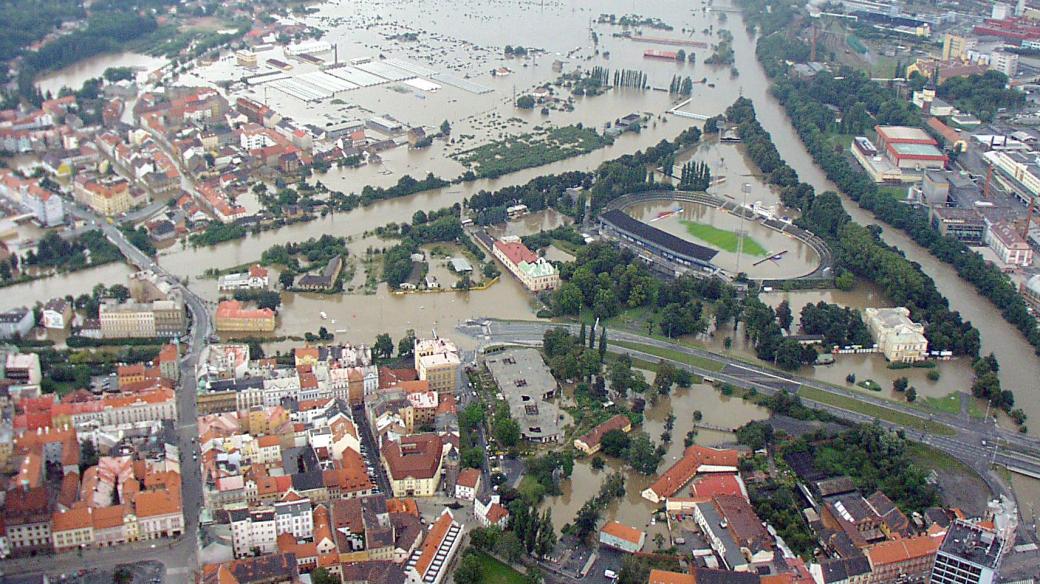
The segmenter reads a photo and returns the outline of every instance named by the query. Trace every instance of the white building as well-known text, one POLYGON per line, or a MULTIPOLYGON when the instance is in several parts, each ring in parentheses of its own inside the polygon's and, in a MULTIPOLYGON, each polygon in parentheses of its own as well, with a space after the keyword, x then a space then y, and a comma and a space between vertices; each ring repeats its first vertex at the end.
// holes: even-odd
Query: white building
POLYGON ((269 275, 268 270, 257 264, 250 267, 247 272, 228 274, 220 277, 218 281, 218 291, 229 291, 255 289, 266 289, 269 285, 269 275))
POLYGON ((1005 547, 1004 539, 992 531, 964 521, 956 521, 950 526, 936 555, 929 580, 933 584, 991 584, 997 581, 999 563, 1005 547))
POLYGON ((258 507, 250 509, 243 504, 237 504, 226 509, 230 515, 233 553, 236 558, 248 557, 257 553, 262 554, 271 554, 277 552, 277 527, 274 508, 268 507, 258 507))
POLYGON ((894 308, 865 308, 864 313, 864 321, 880 350, 890 362, 913 362, 926 359, 928 342, 924 335, 924 325, 910 321, 908 308, 903 307, 894 308))
POLYGON ((16 336, 25 337, 35 325, 35 320, 33 311, 24 307, 20 307, 0 313, 0 338, 11 338, 16 336))
POLYGON ((1017 73, 1019 61, 1019 56, 1014 53, 999 51, 995 51, 991 54, 989 65, 990 69, 998 71, 1011 78, 1017 73))
POLYGON ((1033 256, 1033 250, 1019 233, 1007 222, 1000 221, 995 223, 989 224, 984 236, 984 241, 1006 265, 1027 267, 1032 264, 1033 256))
POLYGON ((285 500, 274 504, 274 509, 277 534, 290 533, 298 540, 309 539, 313 536, 313 517, 310 499, 299 497, 294 500, 285 500))

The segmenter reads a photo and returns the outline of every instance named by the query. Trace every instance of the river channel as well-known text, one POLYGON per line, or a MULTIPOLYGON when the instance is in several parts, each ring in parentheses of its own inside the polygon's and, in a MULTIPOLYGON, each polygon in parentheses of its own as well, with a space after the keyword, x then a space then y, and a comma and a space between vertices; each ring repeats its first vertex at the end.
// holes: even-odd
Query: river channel
MULTIPOLYGON (((375 0, 348 4, 335 2, 323 4, 313 22, 328 24, 330 41, 340 42, 340 59, 382 52, 458 73, 495 88, 493 93, 478 96, 448 87, 425 99, 386 88, 365 88, 340 109, 361 108, 369 112, 389 112, 410 123, 436 125, 446 117, 470 146, 509 131, 529 131, 545 119, 536 111, 519 112, 511 106, 511 93, 556 79, 552 61, 564 59, 567 71, 577 65, 637 69, 646 73, 650 86, 666 88, 675 73, 714 83, 694 86, 694 101, 685 109, 706 115, 719 114, 740 95, 753 99, 760 121, 801 178, 821 191, 834 188, 807 153, 779 104, 769 94, 769 83, 754 56, 754 38, 746 32, 739 14, 729 12, 725 24, 701 5, 672 0, 637 5, 618 0, 597 3, 593 9, 576 1, 506 3, 375 0), (675 28, 671 31, 644 30, 642 34, 718 42, 713 31, 723 26, 734 33, 736 77, 729 68, 702 64, 711 50, 696 49, 697 63, 685 64, 642 58, 647 48, 671 49, 611 36, 622 28, 593 22, 600 13, 633 13, 660 18, 675 28), (376 31, 387 23, 421 32, 419 45, 388 42, 376 31), (502 60, 499 43, 541 48, 547 52, 530 60, 502 60), (508 77, 488 78, 487 71, 506 64, 514 72, 508 77), (368 23, 366 29, 351 31, 350 22, 368 23), (598 48, 593 49, 589 27, 599 36, 598 48)), ((494 180, 480 180, 379 203, 209 248, 194 248, 178 244, 163 252, 158 261, 173 273, 196 280, 206 268, 234 266, 257 260, 270 245, 329 234, 358 236, 375 226, 409 220, 416 209, 436 209, 453 204, 480 190, 522 184, 539 175, 574 170, 591 170, 604 161, 672 138, 695 121, 665 114, 675 102, 666 91, 619 89, 600 96, 576 99, 574 112, 552 112, 548 119, 556 124, 580 123, 598 127, 630 112, 647 112, 653 118, 640 133, 626 133, 606 148, 549 165, 517 172, 494 180)), ((397 339, 409 328, 437 327, 446 331, 462 319, 478 316, 529 318, 534 316, 528 295, 507 275, 487 291, 468 293, 468 299, 449 293, 396 297, 381 290, 375 295, 350 295, 339 298, 299 296, 286 301, 304 315, 324 310, 349 324, 343 340, 371 341, 374 332, 388 331, 397 339)), ((921 265, 955 309, 982 331, 983 352, 994 352, 1005 366, 999 371, 1003 386, 1016 392, 1017 403, 1033 420, 1040 420, 1040 361, 1023 337, 1002 319, 1000 312, 953 272, 896 229, 885 228, 882 237, 921 265)), ((332 188, 357 192, 364 184, 390 185, 406 173, 456 177, 462 166, 444 156, 458 147, 439 145, 425 151, 396 149, 385 156, 383 166, 334 171, 317 178, 332 188)), ((57 295, 87 291, 96 283, 123 280, 110 267, 71 274, 58 281, 11 287, 4 291, 11 304, 30 303, 57 295)), ((271 90, 270 106, 308 122, 347 117, 348 112, 301 102, 271 90)), ((946 372, 929 394, 938 397, 963 388, 964 366, 956 365, 961 375, 946 372)), ((844 206, 857 222, 875 224, 873 217, 847 199, 844 206)), ((741 181, 735 176, 720 187, 721 195, 738 196, 741 181)), ((204 70, 183 79, 210 82, 204 70)), ((556 521, 570 521, 569 510, 555 515, 556 521)), ((629 497, 638 497, 637 481, 631 481, 629 497)), ((682 443, 679 421, 673 442, 682 443)), ((883 297, 868 300, 883 305, 883 297)))

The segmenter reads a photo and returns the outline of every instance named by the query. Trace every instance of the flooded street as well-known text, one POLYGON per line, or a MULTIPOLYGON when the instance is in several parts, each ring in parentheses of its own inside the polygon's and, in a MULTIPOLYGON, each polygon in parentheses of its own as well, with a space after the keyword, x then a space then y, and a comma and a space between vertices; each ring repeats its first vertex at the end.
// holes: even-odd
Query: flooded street
POLYGON ((45 303, 52 298, 62 298, 68 295, 76 297, 82 294, 90 294, 95 285, 102 284, 109 286, 116 284, 128 285, 127 278, 134 270, 125 262, 114 262, 102 266, 54 276, 6 287, 0 289, 4 307, 33 306, 38 302, 45 303))
MULTIPOLYGON (((602 518, 607 521, 616 520, 628 525, 647 531, 647 546, 653 546, 650 542, 655 533, 667 534, 665 523, 649 526, 650 515, 658 508, 640 495, 655 479, 681 457, 687 432, 694 429, 694 411, 700 411, 703 417, 700 423, 724 427, 736 427, 753 420, 768 418, 768 411, 738 398, 725 397, 711 386, 700 384, 687 389, 675 389, 670 396, 659 397, 656 403, 648 406, 644 413, 644 423, 632 430, 646 432, 655 444, 660 443, 667 416, 670 412, 676 417, 667 452, 654 476, 647 477, 628 471, 626 465, 615 459, 601 455, 607 465, 601 470, 592 469, 590 457, 576 459, 572 478, 561 482, 562 495, 547 497, 542 508, 552 509, 553 523, 557 529, 573 521, 580 507, 597 492, 601 484, 612 471, 619 471, 626 474, 626 496, 621 500, 615 500, 604 511, 602 518)), ((696 444, 718 447, 735 444, 735 437, 732 433, 700 429, 695 436, 696 444)), ((653 372, 643 372, 650 382, 653 378, 653 372)), ((688 496, 688 489, 684 489, 681 496, 688 496)))

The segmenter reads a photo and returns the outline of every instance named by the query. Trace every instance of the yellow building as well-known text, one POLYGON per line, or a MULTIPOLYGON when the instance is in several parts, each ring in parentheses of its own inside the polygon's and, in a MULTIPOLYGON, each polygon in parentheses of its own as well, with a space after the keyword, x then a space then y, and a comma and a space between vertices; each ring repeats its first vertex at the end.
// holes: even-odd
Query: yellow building
POLYGON ((414 355, 414 367, 418 373, 419 379, 429 382, 429 389, 441 395, 456 392, 458 373, 461 364, 461 359, 456 346, 450 340, 442 338, 432 339, 416 340, 414 355))
POLYGON ((232 300, 220 302, 216 311, 215 323, 217 332, 271 332, 275 330, 275 314, 273 310, 267 308, 261 309, 244 309, 239 301, 232 300))
POLYGON ((386 469, 394 497, 427 497, 435 494, 439 485, 442 466, 442 453, 443 443, 441 437, 436 434, 428 433, 403 437, 399 442, 389 442, 382 449, 381 453, 384 466, 386 469))
POLYGON ((113 179, 76 181, 74 190, 76 199, 90 207, 100 214, 107 216, 115 216, 128 211, 131 207, 132 202, 129 182, 122 178, 113 179))

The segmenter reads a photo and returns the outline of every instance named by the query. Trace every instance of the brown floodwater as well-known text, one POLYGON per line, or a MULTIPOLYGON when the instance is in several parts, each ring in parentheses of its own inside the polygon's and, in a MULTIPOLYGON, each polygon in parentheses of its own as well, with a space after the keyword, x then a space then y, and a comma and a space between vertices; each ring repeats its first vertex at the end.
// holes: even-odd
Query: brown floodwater
POLYGON ((37 87, 45 93, 49 90, 56 96, 62 87, 68 87, 75 90, 80 89, 86 80, 103 76, 104 71, 111 67, 132 67, 138 70, 141 79, 146 74, 166 64, 166 59, 130 52, 118 52, 99 55, 85 59, 62 69, 40 76, 36 82, 37 87))
MULTIPOLYGON (((669 396, 663 396, 647 407, 643 424, 633 430, 646 432, 655 444, 660 443, 667 416, 671 413, 675 418, 671 441, 656 474, 663 472, 682 456, 686 433, 694 428, 694 411, 702 411, 702 423, 725 427, 736 427, 753 420, 765 419, 769 415, 766 410, 737 398, 725 397, 708 385, 696 385, 689 389, 677 389, 669 396)), ((657 506, 639 496, 641 492, 655 480, 656 476, 646 477, 632 472, 620 461, 603 456, 607 466, 601 470, 592 470, 590 457, 576 460, 572 478, 561 483, 562 495, 546 498, 542 508, 551 509, 554 525, 558 528, 573 521, 577 512, 586 501, 597 493, 601 484, 613 470, 626 473, 626 496, 621 500, 615 500, 605 509, 602 518, 608 521, 615 520, 648 532, 648 545, 654 533, 666 533, 666 527, 660 522, 649 526, 650 516, 657 506)), ((696 434, 695 443, 707 446, 733 445, 736 441, 732 433, 702 429, 696 434)), ((651 382, 654 373, 643 371, 644 376, 651 382)))
MULTIPOLYGON (((685 2, 666 0, 634 8, 629 2, 607 1, 589 7, 573 1, 550 2, 548 6, 500 3, 492 5, 476 0, 421 2, 372 0, 353 3, 328 2, 306 21, 328 30, 327 39, 340 45, 340 60, 382 54, 424 64, 494 88, 494 92, 478 96, 447 85, 435 92, 419 93, 390 84, 341 93, 343 104, 307 104, 273 89, 251 95, 306 124, 390 114, 408 124, 438 125, 445 117, 453 124, 453 138, 462 142, 417 151, 400 148, 387 152, 382 166, 337 170, 317 179, 343 191, 358 191, 363 184, 384 185, 395 183, 403 173, 455 176, 462 168, 445 155, 549 122, 563 125, 577 122, 598 127, 630 112, 647 112, 654 117, 642 132, 625 134, 608 147, 589 154, 492 180, 483 180, 398 199, 211 248, 191 249, 177 244, 162 254, 160 262, 177 275, 196 277, 207 267, 226 267, 253 261, 270 245, 323 234, 358 235, 378 224, 409 220, 414 210, 439 208, 458 202, 476 191, 521 184, 540 174, 595 168, 600 162, 671 138, 696 121, 665 115, 675 102, 664 91, 616 90, 597 97, 576 99, 574 112, 554 111, 546 118, 536 111, 518 111, 512 107, 512 97, 557 77, 550 64, 555 60, 565 61, 564 71, 596 65, 642 70, 653 87, 667 87, 675 73, 717 85, 695 85, 693 102, 683 109, 710 116, 721 112, 740 95, 753 99, 761 122, 801 178, 821 191, 834 188, 808 155, 779 104, 769 94, 769 84, 753 53, 754 40, 745 30, 739 14, 730 13, 725 24, 685 2), (736 78, 727 67, 715 68, 702 63, 710 51, 698 49, 695 65, 643 59, 645 45, 610 36, 622 28, 592 23, 599 37, 598 56, 588 33, 590 23, 600 12, 633 13, 664 19, 676 29, 668 32, 647 30, 645 34, 713 40, 703 29, 723 27, 734 33, 736 78), (527 60, 502 57, 503 44, 542 48, 547 53, 527 60), (419 43, 386 40, 386 33, 418 31, 419 43), (487 72, 502 65, 514 70, 510 76, 493 78, 487 72)), ((1017 402, 1032 418, 1040 418, 1040 402, 1036 380, 1040 378, 1040 361, 1022 336, 1003 320, 998 309, 985 300, 953 271, 895 229, 885 229, 883 237, 921 265, 956 309, 982 331, 983 352, 995 352, 1006 365, 999 373, 1005 388, 1016 391, 1017 402)), ((339 303, 370 306, 358 316, 357 333, 385 328, 399 334, 419 319, 374 307, 371 297, 343 297, 339 303)), ((464 314, 441 305, 445 313, 425 320, 444 326, 466 316, 499 316, 501 306, 511 313, 518 303, 514 300, 466 308, 485 312, 464 314)), ((89 290, 96 282, 123 280, 120 273, 103 279, 83 271, 64 278, 47 296, 89 290)), ((216 65, 182 76, 180 83, 210 83, 242 75, 229 66, 219 71, 216 65)), ((736 156, 721 156, 730 175, 723 188, 732 196, 739 191, 736 156)), ((847 200, 845 209, 861 224, 875 223, 872 217, 847 200)), ((757 188, 755 197, 768 201, 770 190, 757 188)), ((24 299, 44 296, 22 292, 24 299)), ((300 74, 310 67, 297 64, 300 74)))

